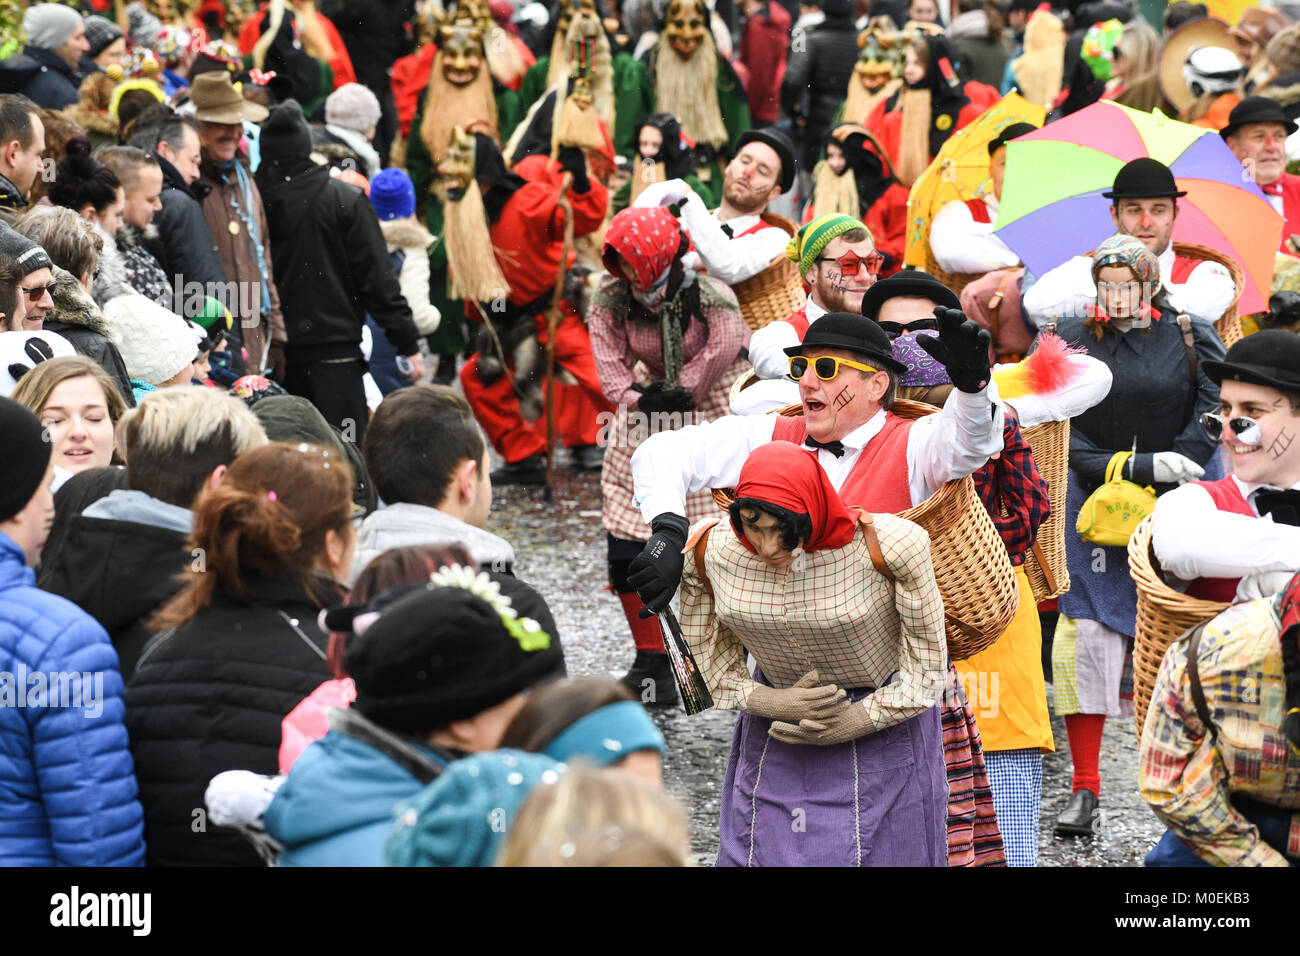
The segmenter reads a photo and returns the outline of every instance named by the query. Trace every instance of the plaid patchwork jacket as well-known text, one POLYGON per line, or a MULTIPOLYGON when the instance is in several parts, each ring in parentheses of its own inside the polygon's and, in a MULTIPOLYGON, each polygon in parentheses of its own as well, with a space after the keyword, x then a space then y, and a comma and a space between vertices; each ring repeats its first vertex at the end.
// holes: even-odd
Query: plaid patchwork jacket
POLYGON ((1012 564, 1018 566, 1022 564, 1036 537, 1038 529, 1050 516, 1049 484, 1038 470, 1028 443, 1024 438, 1015 417, 1007 410, 1003 431, 1004 447, 999 457, 990 461, 974 473, 973 480, 977 491, 1005 544, 1012 564))
POLYGON ((1142 795, 1173 832, 1206 861, 1221 866, 1288 866, 1286 858, 1261 838, 1258 828, 1233 806, 1233 797, 1244 797, 1261 804, 1291 811, 1286 854, 1300 857, 1300 755, 1290 749, 1283 730, 1285 716, 1279 597, 1240 604, 1219 615, 1203 629, 1197 656, 1199 678, 1218 738, 1210 735, 1197 713, 1187 673, 1188 640, 1181 640, 1170 646, 1158 675, 1140 744, 1140 784, 1142 795))

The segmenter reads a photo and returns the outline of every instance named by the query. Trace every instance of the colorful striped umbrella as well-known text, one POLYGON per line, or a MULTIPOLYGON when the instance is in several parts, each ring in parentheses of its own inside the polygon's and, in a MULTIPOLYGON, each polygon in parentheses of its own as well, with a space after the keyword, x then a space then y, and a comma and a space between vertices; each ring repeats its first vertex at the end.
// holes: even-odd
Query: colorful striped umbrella
POLYGON ((1009 143, 1003 192, 995 233, 1039 276, 1072 257, 1086 253, 1116 231, 1109 214, 1110 201, 1100 195, 1110 190, 1116 174, 1126 163, 1141 157, 1152 157, 1169 166, 1186 197, 1179 200, 1173 241, 1204 245, 1240 262, 1246 278, 1239 311, 1245 314, 1266 310, 1275 254, 1279 246, 1284 222, 1217 133, 1170 119, 1159 112, 1145 113, 1104 100, 1009 143))

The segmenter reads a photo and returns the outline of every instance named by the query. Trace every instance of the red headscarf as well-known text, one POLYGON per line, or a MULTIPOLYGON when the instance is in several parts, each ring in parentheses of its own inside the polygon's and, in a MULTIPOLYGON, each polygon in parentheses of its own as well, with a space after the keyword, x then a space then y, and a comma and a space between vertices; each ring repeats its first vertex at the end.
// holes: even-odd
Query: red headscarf
POLYGON ((664 207, 644 208, 629 207, 619 212, 610 222, 602 251, 602 262, 612 275, 628 280, 633 277, 624 275, 614 254, 619 253, 632 267, 643 290, 649 290, 672 264, 680 242, 680 227, 674 216, 664 207))
MULTIPOLYGON (((855 532, 857 522, 830 483, 829 479, 813 454, 790 442, 773 441, 761 446, 751 453, 743 467, 735 491, 736 500, 750 498, 772 504, 795 513, 809 514, 813 537, 801 546, 807 551, 841 547, 849 543, 855 532)), ((738 530, 741 542, 751 551, 755 550, 738 530)))

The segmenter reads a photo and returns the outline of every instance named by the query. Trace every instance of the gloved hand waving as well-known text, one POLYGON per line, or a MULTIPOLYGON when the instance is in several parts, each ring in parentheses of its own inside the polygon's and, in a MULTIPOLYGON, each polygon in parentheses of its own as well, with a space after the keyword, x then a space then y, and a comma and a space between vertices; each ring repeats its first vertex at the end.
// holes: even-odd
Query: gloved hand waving
POLYGON ((648 185, 637 198, 632 205, 640 208, 648 208, 674 205, 682 202, 690 191, 690 187, 681 179, 673 179, 648 185))
POLYGON ((937 306, 935 310, 939 333, 938 337, 923 335, 917 336, 917 344, 945 368, 954 387, 962 392, 977 393, 987 386, 991 376, 989 357, 991 337, 989 332, 980 328, 974 321, 966 318, 961 310, 937 306))

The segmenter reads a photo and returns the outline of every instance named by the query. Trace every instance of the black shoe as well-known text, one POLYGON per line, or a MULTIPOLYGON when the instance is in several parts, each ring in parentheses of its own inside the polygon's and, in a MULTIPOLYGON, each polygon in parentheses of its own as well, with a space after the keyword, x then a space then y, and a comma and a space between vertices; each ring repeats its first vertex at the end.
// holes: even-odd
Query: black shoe
POLYGON ((654 653, 638 649, 632 667, 619 681, 630 690, 645 705, 675 705, 678 701, 678 691, 667 653, 654 653))
POLYGON ((602 469, 604 458, 604 449, 597 445, 588 445, 571 448, 571 456, 574 466, 580 470, 591 471, 598 471, 602 469))
POLYGON ((544 455, 536 454, 516 462, 507 464, 491 473, 491 480, 494 485, 541 485, 545 483, 546 473, 546 459, 544 455))
POLYGON ((1099 815, 1099 798, 1090 790, 1082 789, 1074 792, 1066 806, 1057 818, 1055 833, 1060 836, 1090 836, 1094 834, 1099 815))

